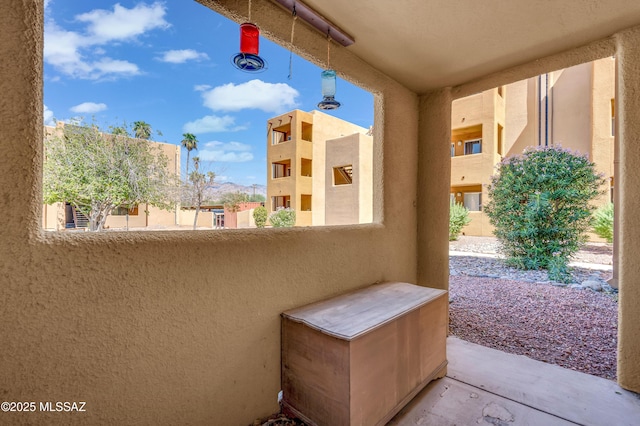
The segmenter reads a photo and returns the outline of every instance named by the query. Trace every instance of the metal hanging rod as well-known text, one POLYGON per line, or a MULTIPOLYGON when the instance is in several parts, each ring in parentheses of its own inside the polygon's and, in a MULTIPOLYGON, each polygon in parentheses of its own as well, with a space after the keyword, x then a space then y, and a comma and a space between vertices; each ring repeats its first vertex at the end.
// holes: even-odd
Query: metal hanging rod
POLYGON ((352 37, 311 8, 298 0, 272 0, 292 13, 295 6, 296 16, 301 19, 316 29, 324 35, 329 34, 332 40, 346 47, 354 43, 356 41, 352 37))

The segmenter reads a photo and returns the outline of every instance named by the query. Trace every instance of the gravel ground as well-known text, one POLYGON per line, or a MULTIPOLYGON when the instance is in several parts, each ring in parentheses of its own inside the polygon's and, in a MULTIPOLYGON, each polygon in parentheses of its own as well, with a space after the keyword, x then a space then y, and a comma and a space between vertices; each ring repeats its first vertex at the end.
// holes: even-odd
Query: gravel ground
MULTIPOLYGON (((472 253, 496 253, 497 245, 494 238, 464 237, 450 245, 451 250, 469 252, 471 256, 450 256, 450 333, 465 340, 510 353, 524 355, 531 358, 612 380, 616 378, 617 320, 617 293, 603 282, 611 273, 581 268, 572 268, 573 286, 563 288, 557 283, 549 282, 544 271, 522 271, 506 267, 500 259, 472 257, 472 253), (594 291, 579 284, 586 281, 601 281, 604 292, 594 291)), ((587 263, 611 264, 611 246, 598 244, 588 246, 579 253, 575 260, 587 263)))

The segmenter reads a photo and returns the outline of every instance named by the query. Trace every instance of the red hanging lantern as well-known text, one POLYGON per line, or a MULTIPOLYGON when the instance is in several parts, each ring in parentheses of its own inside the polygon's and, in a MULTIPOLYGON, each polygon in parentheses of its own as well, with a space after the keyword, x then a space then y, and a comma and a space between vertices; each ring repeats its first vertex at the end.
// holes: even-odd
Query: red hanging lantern
POLYGON ((246 22, 240 25, 240 53, 236 54, 232 60, 234 65, 239 69, 246 72, 258 72, 263 71, 266 67, 266 61, 259 56, 259 28, 254 24, 246 22))

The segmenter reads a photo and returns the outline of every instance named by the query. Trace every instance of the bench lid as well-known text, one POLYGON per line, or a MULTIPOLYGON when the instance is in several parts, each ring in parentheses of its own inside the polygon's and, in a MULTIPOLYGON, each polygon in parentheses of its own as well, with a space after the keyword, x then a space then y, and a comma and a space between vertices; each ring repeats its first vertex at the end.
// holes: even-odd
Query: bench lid
POLYGON ((398 282, 389 282, 369 286, 349 293, 294 309, 283 312, 282 316, 287 319, 304 324, 312 328, 341 339, 350 340, 369 332, 445 294, 447 291, 398 282))

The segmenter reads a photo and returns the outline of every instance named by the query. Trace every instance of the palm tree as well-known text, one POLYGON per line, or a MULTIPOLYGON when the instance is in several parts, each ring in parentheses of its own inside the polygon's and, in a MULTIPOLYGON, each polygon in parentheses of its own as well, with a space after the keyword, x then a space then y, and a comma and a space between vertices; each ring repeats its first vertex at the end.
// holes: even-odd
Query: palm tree
POLYGON ((181 146, 185 148, 187 151, 186 174, 186 178, 189 179, 189 162, 190 152, 193 150, 197 150, 198 141, 195 135, 191 133, 183 133, 183 139, 181 142, 181 146))
POLYGON ((134 133, 136 138, 148 140, 150 137, 152 132, 151 127, 149 124, 143 121, 136 121, 133 123, 133 127, 134 133))

